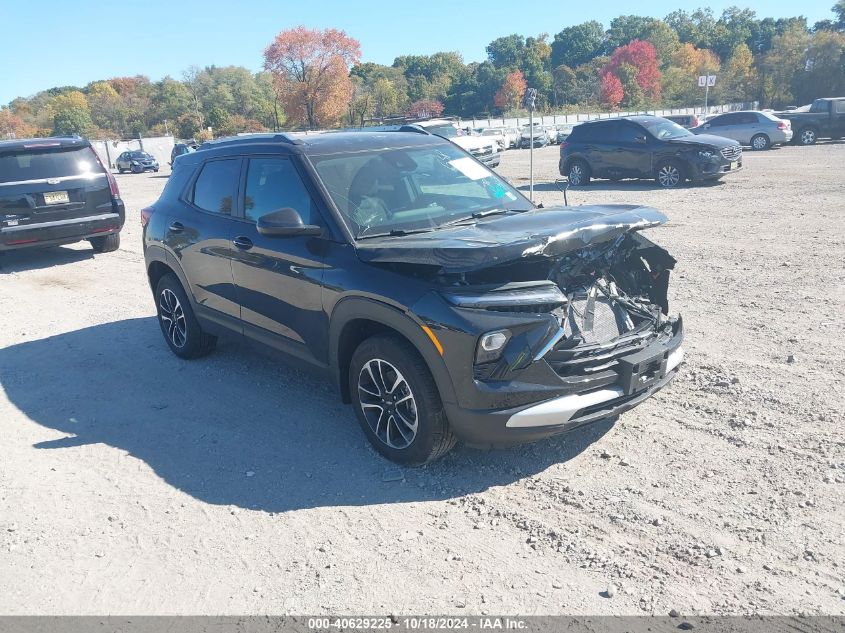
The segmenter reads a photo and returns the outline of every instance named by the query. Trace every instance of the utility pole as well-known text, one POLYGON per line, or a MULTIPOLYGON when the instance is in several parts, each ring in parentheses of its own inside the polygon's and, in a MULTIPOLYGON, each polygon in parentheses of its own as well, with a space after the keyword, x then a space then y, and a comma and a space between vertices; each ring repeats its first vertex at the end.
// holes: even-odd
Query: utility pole
POLYGON ((529 110, 529 144, 530 166, 530 179, 529 198, 533 204, 534 179, 533 174, 533 159, 534 139, 533 114, 536 104, 537 90, 533 88, 527 88, 523 98, 523 105, 529 110))

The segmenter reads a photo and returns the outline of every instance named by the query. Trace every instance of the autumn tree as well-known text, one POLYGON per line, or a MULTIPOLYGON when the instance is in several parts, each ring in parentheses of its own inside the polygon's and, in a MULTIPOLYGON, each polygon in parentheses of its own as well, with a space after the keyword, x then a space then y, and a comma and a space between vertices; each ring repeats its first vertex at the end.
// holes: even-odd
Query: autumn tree
POLYGON ((494 97, 494 105, 501 110, 507 112, 519 108, 527 87, 527 83, 522 72, 518 70, 512 72, 507 75, 504 82, 499 90, 494 97))
POLYGON ((264 52, 264 68, 273 74, 275 86, 289 118, 310 128, 327 127, 337 123, 347 110, 352 97, 353 87, 349 75, 349 68, 360 60, 360 42, 335 29, 317 30, 300 27, 280 32, 264 52))
POLYGON ((622 84, 619 78, 613 73, 609 71, 604 71, 601 76, 601 100, 602 104, 612 110, 617 109, 624 96, 624 92, 622 84))
MULTIPOLYGON (((644 101, 651 103, 659 102, 661 95, 661 75, 655 47, 649 42, 638 40, 632 40, 629 44, 619 47, 613 51, 610 61, 604 69, 603 74, 611 73, 621 80, 619 69, 623 64, 632 67, 635 74, 634 80, 642 93, 644 101)), ((628 70, 626 76, 632 71, 628 70)))
POLYGON ((59 136, 76 134, 87 137, 95 131, 95 127, 91 118, 90 107, 84 94, 79 91, 72 91, 58 96, 52 101, 53 121, 53 134, 59 136))
POLYGON ((7 106, 0 109, 0 138, 23 138, 30 137, 35 135, 35 128, 25 122, 21 117, 14 113, 7 106))
POLYGON ((720 95, 729 102, 742 102, 749 101, 755 98, 759 83, 758 73, 755 67, 752 53, 747 44, 743 43, 737 46, 723 68, 720 95))
POLYGON ((441 116, 444 110, 444 106, 441 101, 428 99, 430 100, 419 100, 412 103, 409 107, 407 113, 407 117, 420 119, 433 118, 441 116))

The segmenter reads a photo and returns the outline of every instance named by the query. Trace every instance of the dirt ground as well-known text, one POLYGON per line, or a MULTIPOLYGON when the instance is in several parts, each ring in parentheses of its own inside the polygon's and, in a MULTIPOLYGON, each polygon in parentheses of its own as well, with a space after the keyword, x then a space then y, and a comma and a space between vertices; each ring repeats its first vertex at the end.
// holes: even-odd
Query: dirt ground
MULTIPOLYGON (((94 256, 86 244, 0 257, 0 614, 223 614, 268 613, 667 614, 812 613, 845 614, 845 440, 843 406, 845 395, 845 184, 845 143, 745 154, 746 169, 716 185, 661 192, 650 183, 599 183, 568 194, 570 204, 625 202, 651 205, 667 213, 670 223, 647 234, 680 260, 671 284, 670 307, 685 315, 687 361, 675 383, 622 418, 547 441, 502 451, 481 451, 460 447, 439 462, 422 469, 397 469, 369 448, 350 408, 342 404, 330 384, 231 342, 206 359, 187 363, 172 356, 161 337, 145 280, 138 210, 156 199, 167 175, 117 176, 129 212, 120 252, 94 256)), ((537 199, 548 205, 563 201, 555 186, 557 147, 536 151, 537 199)), ((528 151, 507 152, 499 172, 527 190, 528 151)))

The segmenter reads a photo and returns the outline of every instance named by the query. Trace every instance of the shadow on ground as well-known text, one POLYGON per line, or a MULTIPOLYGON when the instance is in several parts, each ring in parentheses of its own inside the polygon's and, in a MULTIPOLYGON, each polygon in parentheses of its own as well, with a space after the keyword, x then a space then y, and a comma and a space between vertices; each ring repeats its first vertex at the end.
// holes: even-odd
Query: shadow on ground
POLYGON ((77 249, 61 247, 22 249, 0 253, 0 275, 20 272, 28 270, 33 270, 49 268, 55 266, 73 263, 93 258, 95 254, 92 248, 77 249))
POLYGON ((401 469, 386 461, 369 447, 350 407, 341 403, 333 386, 321 378, 297 371, 235 343, 224 344, 211 357, 191 362, 179 360, 167 350, 154 317, 113 322, 0 349, 0 383, 12 404, 34 422, 68 435, 36 444, 37 449, 71 451, 81 446, 100 443, 117 448, 148 464, 166 483, 204 502, 277 512, 319 506, 379 504, 450 498, 506 484, 577 456, 612 427, 610 421, 531 445, 496 451, 481 451, 459 447, 444 459, 421 469, 401 469))

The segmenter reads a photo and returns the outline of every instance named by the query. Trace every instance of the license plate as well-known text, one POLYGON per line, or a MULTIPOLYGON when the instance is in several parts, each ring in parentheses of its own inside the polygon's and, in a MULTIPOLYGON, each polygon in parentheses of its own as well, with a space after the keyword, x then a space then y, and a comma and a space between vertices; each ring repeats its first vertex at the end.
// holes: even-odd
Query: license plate
POLYGON ((58 191, 56 192, 48 192, 43 194, 44 196, 45 204, 49 205, 58 204, 63 204, 69 202, 69 195, 67 191, 58 191))
POLYGON ((731 162, 730 165, 730 170, 734 170, 738 168, 738 162, 731 162))

